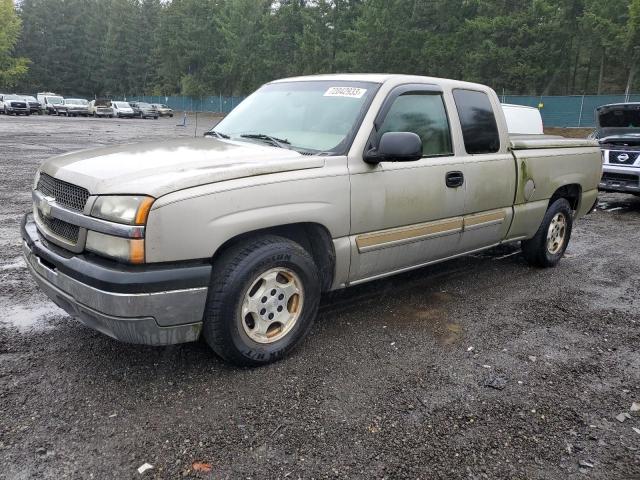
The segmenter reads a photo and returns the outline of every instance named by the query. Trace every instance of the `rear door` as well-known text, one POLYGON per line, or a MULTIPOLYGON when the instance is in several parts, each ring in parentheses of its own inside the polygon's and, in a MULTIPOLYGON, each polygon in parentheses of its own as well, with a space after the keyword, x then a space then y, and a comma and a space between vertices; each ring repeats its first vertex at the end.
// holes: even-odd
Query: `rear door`
POLYGON ((457 88, 452 91, 465 151, 460 153, 460 158, 464 165, 466 192, 464 210, 464 226, 461 245, 462 251, 472 251, 499 243, 506 237, 512 218, 517 176, 515 160, 508 148, 508 139, 505 133, 504 116, 494 113, 501 108, 495 95, 489 95, 487 91, 457 88))

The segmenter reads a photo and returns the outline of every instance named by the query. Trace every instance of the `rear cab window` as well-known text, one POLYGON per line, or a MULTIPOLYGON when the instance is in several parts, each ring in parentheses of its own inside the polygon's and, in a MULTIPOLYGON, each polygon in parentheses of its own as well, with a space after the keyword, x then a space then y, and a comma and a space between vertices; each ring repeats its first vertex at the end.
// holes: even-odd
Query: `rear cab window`
POLYGON ((500 150, 500 136, 494 112, 488 95, 484 92, 474 90, 460 89, 453 89, 453 95, 460 122, 466 152, 469 154, 482 154, 495 153, 500 150))

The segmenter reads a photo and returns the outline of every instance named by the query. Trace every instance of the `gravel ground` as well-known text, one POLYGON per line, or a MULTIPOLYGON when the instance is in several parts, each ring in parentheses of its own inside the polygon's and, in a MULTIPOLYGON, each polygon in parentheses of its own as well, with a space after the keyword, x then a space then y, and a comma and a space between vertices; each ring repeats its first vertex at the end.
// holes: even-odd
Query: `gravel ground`
MULTIPOLYGON (((556 269, 538 270, 527 266, 515 246, 507 246, 330 295, 324 299, 313 333, 290 358, 263 369, 243 370, 226 366, 201 343, 158 348, 122 344, 78 324, 47 300, 30 279, 20 254, 19 221, 30 206, 30 185, 36 167, 49 156, 81 148, 141 140, 193 135, 193 119, 187 129, 176 127, 176 118, 153 121, 0 116, 0 312, 0 478, 16 479, 109 478, 239 478, 614 479, 640 479, 640 412, 630 412, 632 402, 640 402, 640 255, 640 198, 603 193, 598 211, 577 223, 565 260, 556 269), (154 467, 141 475, 136 470, 146 461, 154 467)), ((200 118, 200 132, 215 121, 200 118)))

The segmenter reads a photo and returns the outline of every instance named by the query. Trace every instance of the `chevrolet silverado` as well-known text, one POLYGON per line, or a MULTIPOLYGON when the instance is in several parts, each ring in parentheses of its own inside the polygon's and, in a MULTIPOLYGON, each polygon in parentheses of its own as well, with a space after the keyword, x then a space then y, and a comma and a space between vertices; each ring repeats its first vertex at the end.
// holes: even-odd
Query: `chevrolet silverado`
POLYGON ((202 337, 222 358, 239 365, 259 366, 283 357, 306 336, 315 320, 321 293, 366 282, 510 242, 520 242, 525 260, 538 267, 553 267, 561 260, 570 239, 573 222, 590 211, 596 202, 602 166, 597 142, 539 135, 509 136, 499 100, 492 88, 473 83, 418 76, 375 74, 345 74, 292 78, 270 82, 253 93, 202 138, 115 146, 66 154, 46 160, 37 171, 33 185, 33 211, 25 216, 22 226, 24 255, 33 278, 53 301, 84 324, 122 341, 155 345, 195 341, 202 337))

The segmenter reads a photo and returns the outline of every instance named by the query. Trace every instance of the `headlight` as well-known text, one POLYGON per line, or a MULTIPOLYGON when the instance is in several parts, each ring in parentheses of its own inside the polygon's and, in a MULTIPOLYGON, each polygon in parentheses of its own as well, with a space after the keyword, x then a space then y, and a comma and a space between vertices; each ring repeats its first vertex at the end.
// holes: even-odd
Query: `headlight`
POLYGON ((86 249, 100 255, 108 257, 125 262, 135 264, 141 264, 145 262, 144 247, 144 239, 130 239, 108 235, 93 231, 88 231, 86 241, 86 249))
POLYGON ((110 221, 132 225, 145 225, 149 211, 154 200, 152 197, 144 196, 117 196, 99 196, 93 206, 90 214, 95 217, 110 221))

